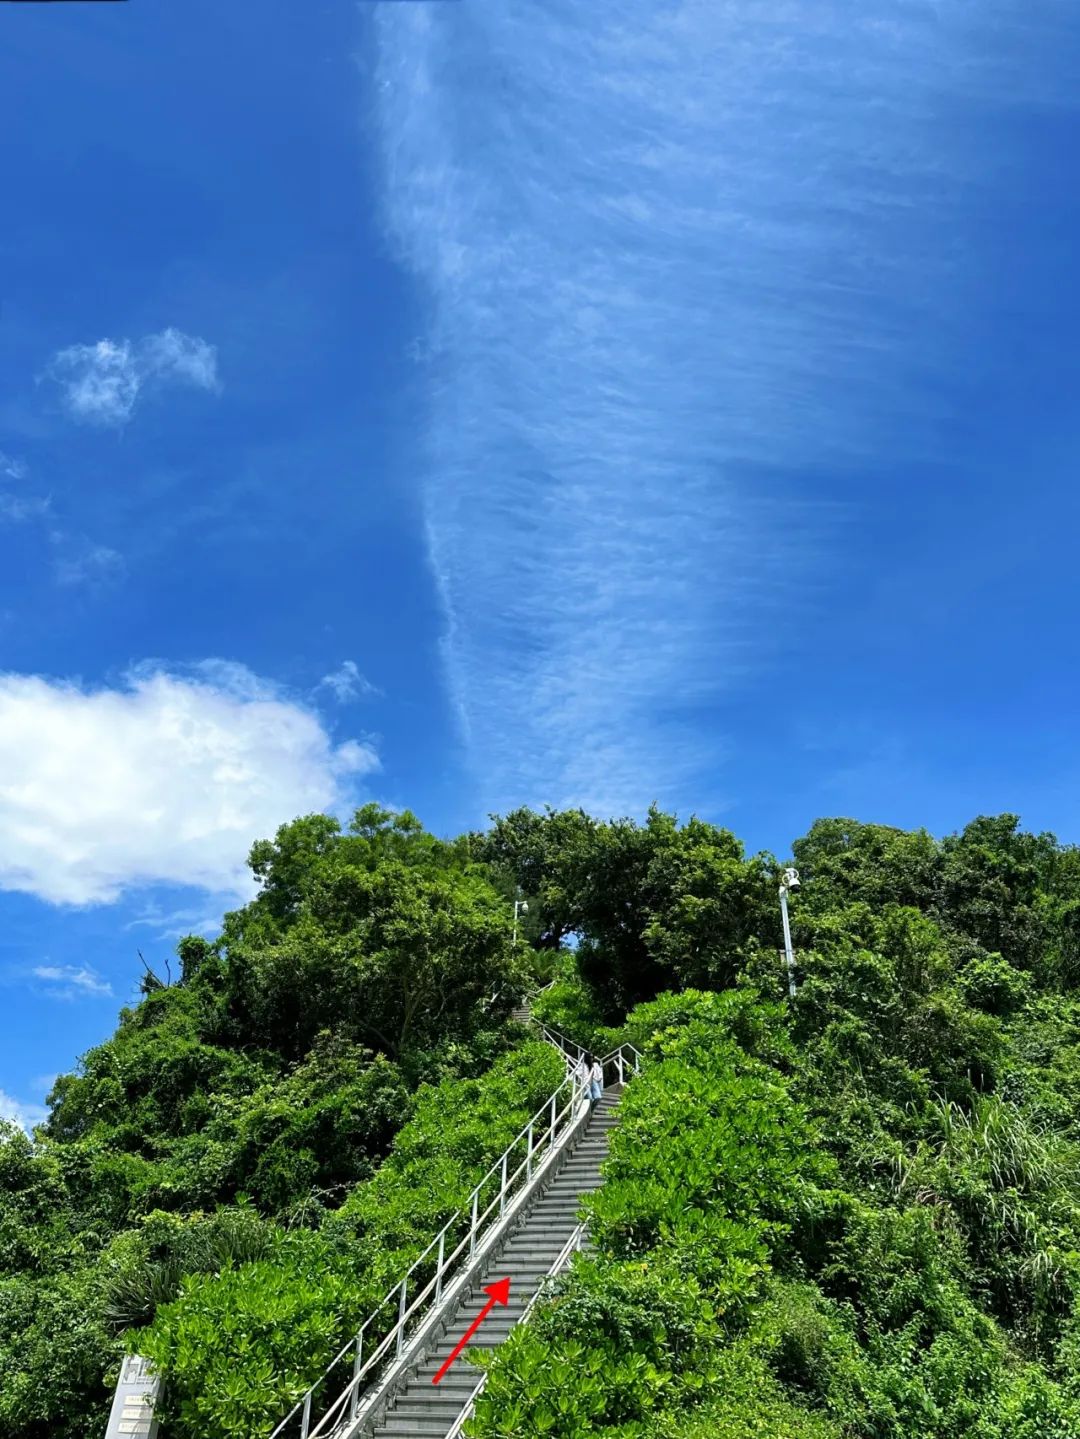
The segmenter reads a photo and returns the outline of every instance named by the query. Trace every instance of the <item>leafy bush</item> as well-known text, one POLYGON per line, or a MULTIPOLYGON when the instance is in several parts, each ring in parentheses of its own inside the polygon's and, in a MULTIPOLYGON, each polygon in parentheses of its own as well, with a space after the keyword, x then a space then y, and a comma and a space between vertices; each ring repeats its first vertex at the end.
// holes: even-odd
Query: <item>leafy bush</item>
POLYGON ((159 1303, 151 1325, 128 1338, 132 1346, 156 1361, 168 1381, 168 1432, 177 1439, 201 1439, 208 1433, 240 1437, 272 1428, 323 1369, 346 1338, 376 1306, 442 1226, 465 1201, 472 1188, 564 1077, 564 1063, 551 1047, 534 1042, 508 1054, 480 1079, 448 1080, 417 1093, 411 1118, 398 1134, 386 1162, 371 1179, 357 1186, 341 1208, 325 1217, 319 1231, 270 1229, 267 1255, 244 1263, 243 1245, 258 1250, 265 1237, 248 1216, 171 1228, 165 1215, 149 1227, 153 1238, 188 1269, 173 1302, 159 1303), (220 1260, 213 1272, 191 1273, 210 1258, 220 1260))
POLYGON ((304 1390, 314 1355, 329 1360, 342 1333, 363 1318, 364 1289, 352 1280, 340 1258, 320 1235, 304 1231, 276 1235, 268 1258, 234 1267, 230 1260, 214 1275, 187 1275, 181 1282, 179 1298, 159 1308, 152 1326, 137 1335, 138 1350, 152 1360, 168 1381, 162 1417, 169 1433, 179 1436, 214 1434, 239 1439, 271 1429, 304 1390))
POLYGON ((477 1439, 528 1432, 570 1439, 610 1425, 623 1435, 646 1435, 652 1412, 697 1401, 712 1391, 713 1351, 723 1332, 739 1332, 764 1289, 774 1248, 783 1246, 792 1214, 803 1204, 821 1166, 808 1142, 808 1121, 791 1099, 781 1077, 725 1037, 726 1013, 717 1014, 710 995, 700 995, 682 1005, 683 1024, 669 1025, 649 1043, 644 1071, 625 1091, 601 1190, 588 1202, 598 1257, 581 1259, 527 1328, 514 1334, 491 1366, 491 1376, 471 1430, 477 1439))
POLYGON ((533 1015, 539 1020, 552 1026, 585 1048, 605 1053, 613 1046, 605 1042, 606 1029, 604 1013, 591 992, 576 975, 559 979, 534 997, 531 1007, 533 1015))
POLYGON ((7 1439, 100 1439, 108 1393, 103 1377, 110 1366, 118 1366, 123 1346, 107 1333, 98 1316, 100 1300, 93 1272, 85 1268, 60 1271, 45 1278, 27 1275, 0 1280, 0 1435, 7 1439))
POLYGON ((171 1439, 264 1433, 457 1205, 561 1075, 561 1060, 505 1020, 535 975, 559 976, 536 1010, 596 1051, 627 1039, 647 1053, 647 1068, 627 1091, 603 1189, 591 1201, 596 1243, 496 1357, 475 1426, 478 1435, 609 1435, 622 1439, 1078 1439, 1080 1427, 1080 849, 1021 830, 1015 816, 980 817, 946 840, 841 818, 820 820, 794 847, 804 886, 790 901, 800 988, 787 1001, 771 856, 748 857, 730 832, 652 810, 645 823, 597 821, 579 811, 515 812, 482 834, 447 842, 425 833, 412 815, 365 806, 346 829, 326 815, 297 819, 251 852, 260 894, 226 920, 219 940, 181 940, 179 983, 145 981, 143 1001, 53 1089, 51 1118, 33 1140, 0 1123, 0 1439, 98 1439, 123 1341, 155 1352, 170 1371, 171 1439), (513 945, 513 897, 530 899, 513 945))
POLYGON ((959 988, 966 1002, 973 1007, 994 1014, 1010 1014, 1021 1008, 1031 995, 1032 985, 1029 977, 1015 968, 999 954, 978 953, 965 966, 959 976, 959 988))
POLYGON ((698 1407, 659 1415, 649 1433, 650 1439, 846 1439, 844 1427, 804 1407, 792 1398, 769 1372, 761 1357, 746 1345, 737 1345, 717 1356, 711 1386, 715 1396, 698 1407))

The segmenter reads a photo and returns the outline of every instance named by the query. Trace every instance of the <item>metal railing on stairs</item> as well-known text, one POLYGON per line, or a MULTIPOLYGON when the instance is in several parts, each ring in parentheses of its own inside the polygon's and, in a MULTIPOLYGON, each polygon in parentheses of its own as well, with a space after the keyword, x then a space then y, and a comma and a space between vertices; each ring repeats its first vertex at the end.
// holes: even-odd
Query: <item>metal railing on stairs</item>
MULTIPOLYGON (((542 1036, 564 1054, 568 1074, 474 1188, 462 1208, 455 1213, 324 1370, 270 1435, 270 1439, 351 1439, 414 1357, 412 1349, 442 1308, 449 1308, 463 1293, 479 1261, 493 1248, 589 1112, 574 1071, 582 1049, 550 1026, 538 1024, 542 1036)), ((632 1045, 621 1046, 600 1060, 606 1079, 622 1084, 640 1069, 641 1055, 632 1045)))
MULTIPOLYGON (((624 1084, 628 1075, 636 1074, 640 1066, 642 1055, 632 1044, 625 1043, 599 1060, 604 1072, 605 1087, 609 1082, 624 1084)), ((569 1068, 573 1069, 584 1055, 590 1052, 570 1039, 560 1031, 545 1022, 533 1019, 533 1021, 546 1041, 559 1049, 564 1054, 569 1068)))
MULTIPOLYGON (((544 1280, 531 1297, 517 1324, 527 1323, 537 1302, 542 1298, 547 1288, 546 1281, 560 1273, 569 1262, 573 1254, 582 1248, 588 1225, 583 1222, 577 1226, 549 1269, 544 1280)), ((465 1424, 474 1412, 476 1402, 487 1382, 488 1372, 486 1367, 480 1375, 475 1387, 466 1400, 460 1413, 445 1439, 460 1439, 465 1424)))
POLYGON ((396 1285, 390 1291, 273 1432, 269 1439, 320 1439, 358 1423, 366 1407, 364 1391, 376 1380, 383 1380, 405 1353, 410 1336, 444 1301, 471 1264, 541 1176, 582 1117, 580 1088, 569 1073, 471 1192, 464 1206, 452 1216, 396 1285), (345 1377, 351 1360, 351 1377, 326 1407, 321 1402, 334 1391, 334 1379, 345 1377))
MULTIPOLYGON (((573 1254, 582 1248, 587 1234, 588 1224, 584 1222, 577 1226, 551 1266, 541 1284, 532 1295, 518 1322, 523 1324, 528 1322, 535 1306, 547 1291, 547 1281, 560 1273, 568 1264, 573 1254)), ((642 1059, 641 1052, 628 1042, 599 1060, 604 1070, 606 1085, 609 1072, 620 1085, 639 1071, 642 1059)), ((570 1073, 574 1072, 580 1059, 589 1052, 554 1027, 534 1018, 533 1022, 546 1040, 564 1053, 570 1073)), ((445 1439, 461 1439, 465 1425, 474 1413, 476 1403, 487 1382, 488 1372, 486 1366, 479 1377, 475 1387, 464 1403, 461 1412, 445 1439)))

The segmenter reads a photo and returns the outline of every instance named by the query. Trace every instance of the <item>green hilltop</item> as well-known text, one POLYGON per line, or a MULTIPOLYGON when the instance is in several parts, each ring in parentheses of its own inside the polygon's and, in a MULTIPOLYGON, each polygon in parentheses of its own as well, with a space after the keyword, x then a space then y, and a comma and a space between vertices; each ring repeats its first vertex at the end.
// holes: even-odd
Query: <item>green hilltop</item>
POLYGON ((218 940, 183 939, 174 983, 146 976, 142 1001, 52 1090, 49 1117, 33 1136, 0 1124, 0 1439, 101 1439, 121 1356, 146 1354, 167 1379, 162 1439, 256 1439, 269 1433, 563 1077, 563 1059, 510 1013, 531 992, 534 1014, 599 1053, 629 1041, 645 1056, 624 1093, 601 1188, 589 1204, 594 1248, 575 1259, 534 1313, 496 1352, 468 1435, 485 1439, 1080 1439, 1080 850, 1022 830, 1015 816, 982 817, 947 839, 843 819, 820 820, 792 847, 802 884, 790 901, 798 990, 788 999, 775 858, 749 855, 727 830, 653 810, 645 823, 598 821, 579 811, 515 812, 450 842, 431 836, 413 816, 365 806, 346 829, 324 815, 300 818, 251 850, 258 897, 226 918, 218 940))

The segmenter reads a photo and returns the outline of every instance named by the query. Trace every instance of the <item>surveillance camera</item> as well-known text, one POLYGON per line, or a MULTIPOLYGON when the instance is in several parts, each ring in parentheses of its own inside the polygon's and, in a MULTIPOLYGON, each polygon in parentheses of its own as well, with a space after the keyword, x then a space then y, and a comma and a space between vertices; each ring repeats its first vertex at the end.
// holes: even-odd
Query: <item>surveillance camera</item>
POLYGON ((798 871, 791 867, 789 867, 784 870, 783 881, 784 887, 790 890, 796 889, 800 887, 800 881, 798 871))

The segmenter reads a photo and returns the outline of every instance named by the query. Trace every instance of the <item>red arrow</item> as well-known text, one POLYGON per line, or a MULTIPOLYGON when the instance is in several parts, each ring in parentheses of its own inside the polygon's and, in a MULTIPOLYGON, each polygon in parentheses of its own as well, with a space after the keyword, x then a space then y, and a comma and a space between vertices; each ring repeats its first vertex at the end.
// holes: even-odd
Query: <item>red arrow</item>
POLYGON ((510 1278, 506 1277, 494 1283, 484 1286, 484 1290, 490 1297, 479 1314, 474 1320, 448 1357, 434 1376, 432 1382, 438 1384, 474 1334, 495 1304, 508 1305, 510 1278))

